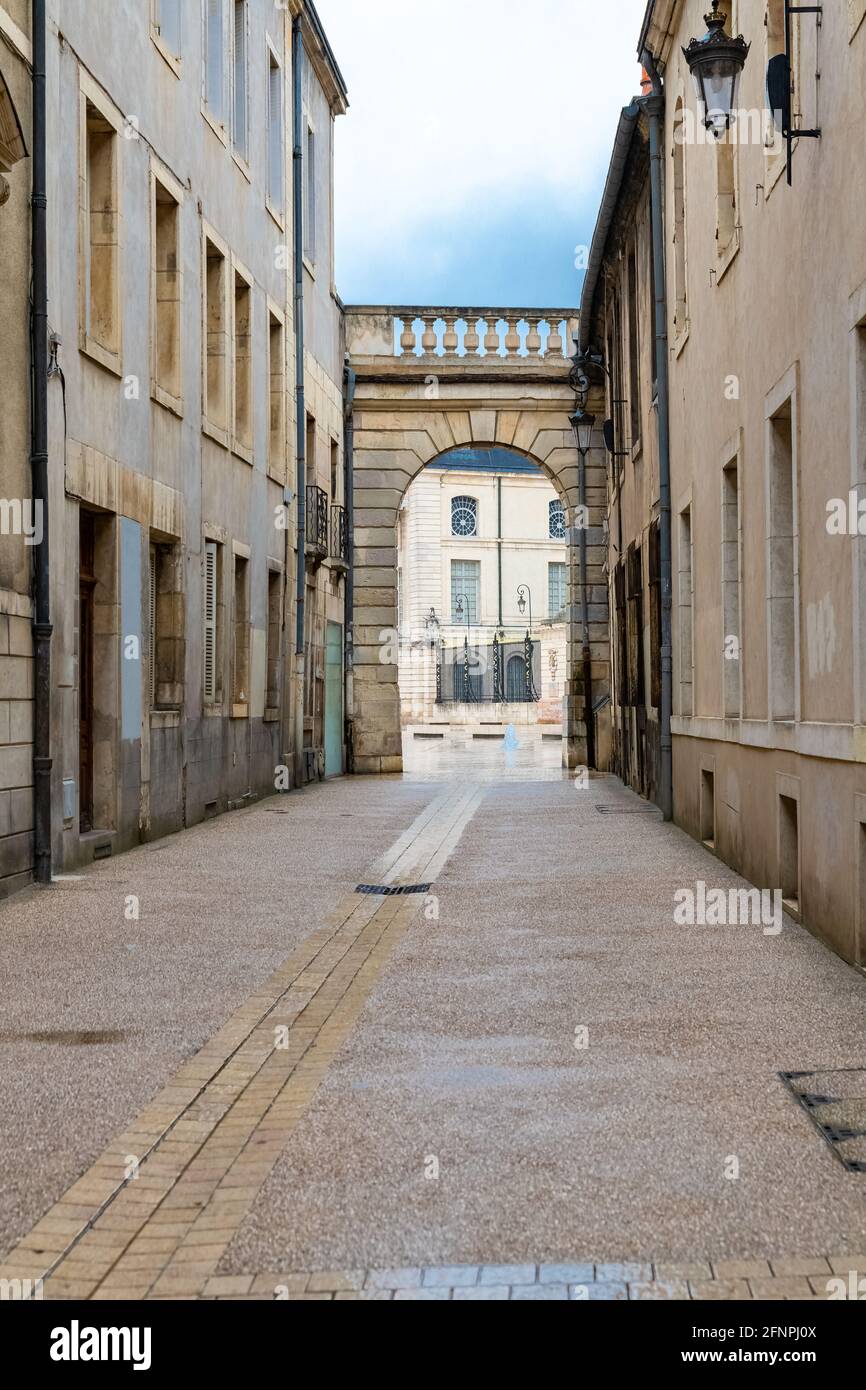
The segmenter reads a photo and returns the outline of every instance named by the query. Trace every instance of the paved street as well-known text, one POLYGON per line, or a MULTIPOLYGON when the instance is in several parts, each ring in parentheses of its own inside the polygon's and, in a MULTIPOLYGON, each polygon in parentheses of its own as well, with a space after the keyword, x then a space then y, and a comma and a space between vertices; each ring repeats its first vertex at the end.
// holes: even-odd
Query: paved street
POLYGON ((559 746, 527 742, 509 760, 501 744, 423 741, 403 777, 343 779, 256 805, 39 891, 34 888, 0 909, 6 979, 1 1026, 9 1081, 0 1100, 0 1277, 45 1278, 45 1297, 689 1298, 826 1297, 830 1273, 866 1272, 866 1174, 847 1171, 777 1074, 866 1066, 866 980, 790 921, 778 937, 754 927, 676 926, 672 909, 677 888, 745 886, 732 872, 611 778, 594 777, 585 791, 558 768, 559 746), (358 894, 360 886, 431 886, 416 894, 358 894))

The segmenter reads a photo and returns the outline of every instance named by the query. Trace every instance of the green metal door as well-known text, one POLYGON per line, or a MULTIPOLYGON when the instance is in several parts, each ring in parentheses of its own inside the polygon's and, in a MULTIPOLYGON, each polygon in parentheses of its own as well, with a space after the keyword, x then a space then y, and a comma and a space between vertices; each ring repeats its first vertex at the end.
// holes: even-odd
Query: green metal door
POLYGON ((328 622, 326 636, 325 722, 325 777, 341 775, 343 770, 343 629, 341 625, 328 622))

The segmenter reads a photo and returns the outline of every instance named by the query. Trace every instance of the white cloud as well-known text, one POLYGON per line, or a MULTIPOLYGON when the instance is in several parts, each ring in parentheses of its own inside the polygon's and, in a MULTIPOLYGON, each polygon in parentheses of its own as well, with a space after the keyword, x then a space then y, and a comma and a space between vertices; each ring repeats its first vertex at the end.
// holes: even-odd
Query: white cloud
POLYGON ((618 115, 640 84, 636 47, 644 0, 418 0, 317 0, 317 7, 349 87, 351 110, 337 125, 337 258, 339 283, 349 278, 348 298, 360 296, 365 260, 387 263, 389 246, 401 264, 416 245, 421 281, 435 258, 447 266, 455 249, 440 242, 452 220, 458 242, 475 220, 489 229, 496 223, 496 206, 537 205, 582 209, 581 224, 593 223, 618 115), (425 228, 436 227, 436 243, 431 245, 425 228))

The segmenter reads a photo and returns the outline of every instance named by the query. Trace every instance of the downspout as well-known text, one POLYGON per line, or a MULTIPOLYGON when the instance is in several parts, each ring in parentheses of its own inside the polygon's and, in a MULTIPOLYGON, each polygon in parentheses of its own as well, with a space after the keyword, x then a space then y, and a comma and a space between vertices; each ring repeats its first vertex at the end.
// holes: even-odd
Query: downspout
POLYGON ((33 87, 33 152, 31 209, 32 302, 31 315, 31 370, 32 374, 31 465, 34 517, 41 511, 42 530, 41 541, 35 548, 33 585, 34 705, 34 873, 37 883, 49 884, 52 876, 51 813, 51 641, 48 458, 48 295, 47 272, 47 143, 46 82, 47 36, 46 0, 32 0, 33 87))
MULTIPOLYGON (((352 722, 348 713, 353 710, 354 619, 354 404, 356 385, 356 374, 350 364, 347 352, 344 374, 344 495, 346 507, 347 537, 344 633, 344 717, 347 728, 347 734, 351 734, 352 722)), ((353 771, 353 739, 347 736, 347 757, 348 771, 353 771)))
POLYGON ((500 631, 504 631, 503 616, 503 565, 502 542, 503 535, 502 524, 502 479, 500 475, 497 480, 497 551, 498 573, 498 623, 500 631))
POLYGON ((665 107, 664 87, 652 53, 647 48, 641 58, 652 83, 652 93, 640 102, 648 118, 650 136, 651 214, 655 287, 655 324, 658 389, 658 426, 660 517, 661 651, 660 768, 659 803, 666 821, 673 818, 672 738, 671 729, 672 705, 672 580, 670 443, 667 304, 664 231, 662 123, 665 107))
POLYGON ((298 783, 303 778, 305 593, 306 583, 306 419, 304 374, 305 362, 304 339, 303 197, 302 80, 303 48, 300 16, 295 16, 292 23, 293 133, 293 198, 294 282, 293 310, 296 356, 296 452, 297 520, 296 633, 295 644, 297 687, 296 691, 295 758, 298 783))
MULTIPOLYGON (((594 718, 592 688, 591 655, 589 624, 589 599, 587 585, 587 526, 581 523, 579 530, 579 544, 582 622, 582 664, 584 695, 584 716, 586 739, 587 767, 592 768, 596 767, 594 718)), ((579 452, 579 465, 578 488, 582 523, 588 515, 586 497, 586 456, 582 448, 579 452)))

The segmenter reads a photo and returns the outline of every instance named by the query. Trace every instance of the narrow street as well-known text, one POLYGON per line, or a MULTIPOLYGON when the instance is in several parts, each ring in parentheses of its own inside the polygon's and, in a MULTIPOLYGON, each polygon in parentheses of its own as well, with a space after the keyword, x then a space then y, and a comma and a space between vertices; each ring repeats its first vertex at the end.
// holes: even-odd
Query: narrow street
POLYGON ((536 742, 507 755, 500 742, 415 741, 403 776, 341 779, 267 801, 108 861, 0 906, 7 983, 0 1026, 8 1061, 0 1108, 0 1278, 44 1278, 45 1298, 819 1298, 832 1275, 866 1267, 865 1176, 846 1170, 778 1074, 864 1067, 866 980, 787 918, 779 936, 755 926, 678 926, 674 894, 686 887, 746 887, 732 871, 610 776, 593 776, 587 790, 559 768, 559 745, 536 742), (423 888, 407 894, 358 893, 359 885, 423 888))

